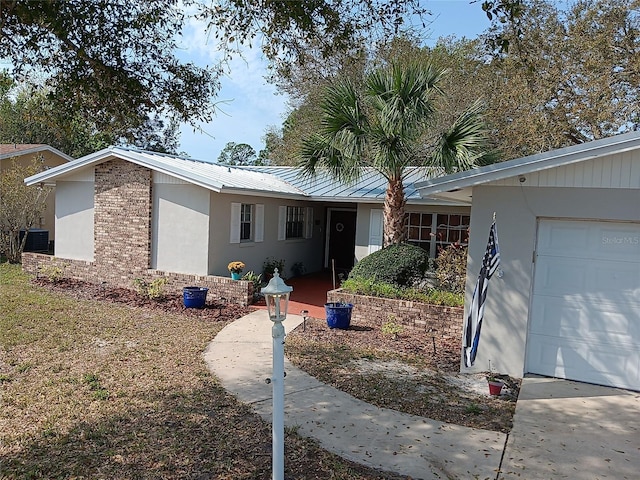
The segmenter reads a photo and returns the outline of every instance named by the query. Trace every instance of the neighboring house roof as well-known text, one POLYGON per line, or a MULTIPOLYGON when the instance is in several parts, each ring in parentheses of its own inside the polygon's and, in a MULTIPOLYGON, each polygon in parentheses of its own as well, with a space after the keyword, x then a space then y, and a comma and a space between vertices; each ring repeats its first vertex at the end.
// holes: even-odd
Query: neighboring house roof
MULTIPOLYGON (((216 192, 225 193, 342 202, 383 202, 385 196, 387 181, 383 176, 371 169, 364 170, 361 179, 353 185, 346 185, 335 181, 325 172, 319 172, 315 178, 301 177, 297 168, 280 166, 268 167, 229 166, 197 160, 185 157, 121 147, 109 147, 66 164, 58 166, 25 179, 27 185, 42 183, 52 183, 78 170, 116 158, 120 158, 181 180, 216 192)), ((413 187, 416 181, 426 178, 433 173, 433 169, 413 167, 407 170, 405 178, 405 190, 408 201, 414 203, 452 203, 422 199, 413 187)))
POLYGON ((48 151, 57 155, 69 162, 73 161, 75 159, 55 148, 45 144, 0 144, 0 160, 13 157, 39 153, 41 152, 48 151))
POLYGON ((619 153, 640 148, 640 132, 631 132, 585 143, 482 167, 442 177, 419 182, 414 186, 422 197, 433 196, 470 203, 472 187, 503 179, 524 175, 544 170, 590 160, 595 158, 619 153))

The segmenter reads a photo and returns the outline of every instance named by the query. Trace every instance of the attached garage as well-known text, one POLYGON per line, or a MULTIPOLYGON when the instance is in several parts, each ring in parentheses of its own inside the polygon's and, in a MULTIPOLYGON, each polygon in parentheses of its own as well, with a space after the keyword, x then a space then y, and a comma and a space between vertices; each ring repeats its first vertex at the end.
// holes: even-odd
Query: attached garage
POLYGON ((607 222, 548 220, 539 220, 533 286, 527 342, 526 372, 618 387, 637 388, 640 384, 640 224, 607 222))
POLYGON ((495 213, 501 255, 500 275, 494 275, 489 284, 476 363, 469 370, 461 364, 462 372, 497 371, 515 376, 538 374, 636 390, 640 390, 640 132, 634 132, 492 165, 417 184, 422 196, 452 201, 467 201, 471 206, 471 214, 465 303, 468 310, 487 242, 487 233, 495 213))

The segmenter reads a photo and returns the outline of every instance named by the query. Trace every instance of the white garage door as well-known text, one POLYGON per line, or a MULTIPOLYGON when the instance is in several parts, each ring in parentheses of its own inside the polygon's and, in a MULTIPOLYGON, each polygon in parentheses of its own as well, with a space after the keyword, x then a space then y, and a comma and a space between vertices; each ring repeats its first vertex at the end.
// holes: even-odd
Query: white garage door
POLYGON ((534 284, 530 314, 527 344, 527 368, 528 372, 606 385, 640 390, 640 224, 627 223, 542 220, 539 224, 534 284))

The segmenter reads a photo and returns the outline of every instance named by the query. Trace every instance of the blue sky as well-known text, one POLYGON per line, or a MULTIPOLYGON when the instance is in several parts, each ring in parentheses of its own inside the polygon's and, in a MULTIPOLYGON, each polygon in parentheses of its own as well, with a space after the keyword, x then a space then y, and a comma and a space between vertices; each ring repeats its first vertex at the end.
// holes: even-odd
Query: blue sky
MULTIPOLYGON (((275 88, 267 83, 264 77, 266 71, 265 64, 258 48, 247 50, 243 59, 234 59, 230 66, 230 73, 222 81, 222 88, 216 100, 220 104, 217 115, 212 122, 200 126, 205 133, 194 132, 192 126, 186 125, 181 126, 181 138, 179 151, 197 159, 215 161, 227 142, 248 143, 258 152, 264 146, 262 138, 268 125, 280 125, 287 114, 287 97, 278 94, 275 88)), ((430 29, 433 42, 439 37, 453 35, 459 38, 464 37, 473 38, 489 27, 489 22, 481 7, 481 1, 471 4, 466 0, 429 0, 424 3, 432 12, 430 29)), ((203 25, 193 22, 184 32, 181 57, 202 66, 213 64, 217 57, 214 40, 207 41, 207 33, 203 25)))

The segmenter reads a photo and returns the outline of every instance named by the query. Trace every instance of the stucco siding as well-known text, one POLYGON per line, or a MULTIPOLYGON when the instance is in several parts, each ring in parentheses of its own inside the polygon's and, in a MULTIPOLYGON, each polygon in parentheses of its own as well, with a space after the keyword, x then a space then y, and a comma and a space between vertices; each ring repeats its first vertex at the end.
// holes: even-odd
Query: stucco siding
POLYGON ((57 234, 54 246, 56 256, 69 259, 90 261, 94 259, 94 182, 58 181, 55 190, 55 221, 57 234))
POLYGON ((151 258, 151 267, 159 270, 187 274, 206 275, 208 267, 209 219, 209 191, 201 187, 185 184, 154 183, 153 188, 151 258))
POLYGON ((316 203, 299 201, 212 193, 210 208, 211 213, 209 255, 209 275, 228 275, 227 264, 232 261, 243 261, 246 266, 244 273, 251 271, 262 273, 264 261, 270 257, 285 260, 285 277, 290 277, 292 264, 302 262, 307 273, 321 271, 324 248, 324 207, 316 203), (230 242, 231 214, 231 202, 255 205, 264 205, 264 222, 263 241, 259 242, 252 241, 230 242), (313 211, 313 222, 311 238, 278 240, 279 206, 294 206, 311 207, 313 211))
POLYGON ((473 188, 473 204, 471 217, 470 236, 465 305, 465 319, 467 314, 487 242, 492 216, 495 211, 500 246, 502 278, 495 274, 490 280, 480 343, 476 363, 471 371, 488 371, 490 360, 492 369, 519 377, 524 374, 529 305, 533 278, 538 219, 543 218, 625 221, 640 222, 640 190, 620 189, 560 188, 534 188, 482 186, 473 188))

